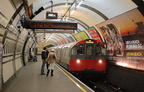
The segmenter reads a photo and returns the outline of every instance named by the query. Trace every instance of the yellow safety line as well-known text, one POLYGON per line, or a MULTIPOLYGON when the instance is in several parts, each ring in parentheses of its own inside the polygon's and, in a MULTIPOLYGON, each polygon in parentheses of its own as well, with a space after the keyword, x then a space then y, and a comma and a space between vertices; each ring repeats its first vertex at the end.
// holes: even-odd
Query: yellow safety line
POLYGON ((83 88, 74 80, 67 74, 55 64, 59 69, 61 71, 71 80, 75 85, 76 83, 76 87, 77 86, 84 92, 88 92, 83 88))

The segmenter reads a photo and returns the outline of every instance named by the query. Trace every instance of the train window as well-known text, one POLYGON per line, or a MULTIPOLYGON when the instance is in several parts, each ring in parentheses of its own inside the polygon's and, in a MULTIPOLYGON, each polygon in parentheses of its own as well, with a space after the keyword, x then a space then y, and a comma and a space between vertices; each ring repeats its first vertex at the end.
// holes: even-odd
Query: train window
POLYGON ((68 47, 65 47, 65 54, 66 56, 70 54, 69 53, 68 47))
POLYGON ((62 57, 64 54, 64 49, 62 47, 61 52, 62 57))
POLYGON ((58 57, 61 57, 58 55, 62 54, 60 53, 61 51, 58 47, 57 52, 58 57))
POLYGON ((63 56, 65 56, 66 52, 65 48, 63 48, 62 51, 63 56))
POLYGON ((69 53, 68 47, 64 47, 62 50, 62 55, 65 56, 69 55, 68 51, 69 53))
POLYGON ((72 48, 72 55, 77 55, 77 46, 76 46, 72 48))
POLYGON ((87 45, 86 52, 87 50, 86 55, 93 55, 93 52, 94 50, 92 45, 87 45))
POLYGON ((96 55, 101 54, 101 46, 100 45, 96 45, 95 48, 96 55))
POLYGON ((96 55, 100 54, 104 55, 108 54, 106 52, 106 48, 103 47, 99 45, 96 45, 95 47, 95 51, 96 55))
POLYGON ((79 55, 83 55, 84 53, 84 45, 80 44, 79 46, 78 44, 77 54, 79 55))
POLYGON ((106 48, 102 47, 101 51, 103 55, 106 55, 107 53, 106 48))
POLYGON ((84 45, 80 44, 75 46, 72 48, 72 55, 83 55, 84 53, 84 45))

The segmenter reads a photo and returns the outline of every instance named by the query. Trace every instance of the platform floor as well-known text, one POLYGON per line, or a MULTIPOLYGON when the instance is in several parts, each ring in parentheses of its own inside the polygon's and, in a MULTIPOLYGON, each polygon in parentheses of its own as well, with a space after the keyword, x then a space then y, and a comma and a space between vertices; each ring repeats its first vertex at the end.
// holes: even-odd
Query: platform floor
MULTIPOLYGON (((41 59, 39 55, 38 57, 38 62, 28 62, 26 66, 20 70, 20 72, 16 74, 17 78, 9 85, 5 91, 6 92, 95 92, 89 88, 82 83, 78 80, 72 76, 64 70, 58 65, 56 63, 54 71, 54 76, 52 76, 40 75, 41 63, 41 59)), ((46 66, 45 68, 45 73, 46 71, 46 66)))

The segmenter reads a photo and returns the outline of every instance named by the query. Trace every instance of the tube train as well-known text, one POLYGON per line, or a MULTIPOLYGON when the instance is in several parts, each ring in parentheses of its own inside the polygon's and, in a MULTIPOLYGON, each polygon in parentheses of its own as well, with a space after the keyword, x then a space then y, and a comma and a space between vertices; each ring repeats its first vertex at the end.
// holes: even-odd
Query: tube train
POLYGON ((93 39, 88 39, 80 41, 67 44, 61 45, 54 47, 52 48, 55 49, 56 54, 59 60, 58 63, 68 70, 68 71, 73 72, 78 72, 89 73, 93 72, 91 73, 100 72, 105 73, 106 71, 107 62, 106 59, 106 49, 104 48, 104 44, 101 42, 99 42, 93 39))

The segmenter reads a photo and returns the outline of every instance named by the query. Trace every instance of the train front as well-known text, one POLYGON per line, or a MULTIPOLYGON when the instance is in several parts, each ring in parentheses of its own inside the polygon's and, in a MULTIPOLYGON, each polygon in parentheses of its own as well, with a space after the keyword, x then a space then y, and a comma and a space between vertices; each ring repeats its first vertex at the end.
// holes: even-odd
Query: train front
POLYGON ((105 73, 106 72, 107 60, 106 62, 107 57, 106 53, 106 49, 104 48, 104 44, 102 44, 102 43, 92 39, 87 39, 89 40, 84 40, 79 42, 73 46, 70 59, 70 68, 69 66, 70 71, 79 72, 93 74, 101 73, 105 73))

